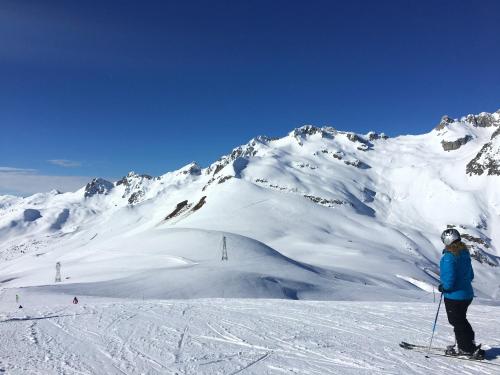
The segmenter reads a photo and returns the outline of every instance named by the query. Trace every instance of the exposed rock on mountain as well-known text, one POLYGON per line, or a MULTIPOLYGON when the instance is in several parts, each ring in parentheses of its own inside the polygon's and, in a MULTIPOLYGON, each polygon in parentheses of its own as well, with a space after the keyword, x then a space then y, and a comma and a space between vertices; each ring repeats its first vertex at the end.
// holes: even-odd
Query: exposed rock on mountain
POLYGON ((122 198, 127 199, 129 205, 133 205, 137 204, 141 202, 145 196, 153 180, 154 180, 152 176, 145 174, 137 174, 131 170, 128 174, 114 184, 118 187, 124 187, 123 191, 122 198))
POLYGON ((178 172, 181 174, 188 175, 197 176, 201 175, 201 169, 199 165, 197 163, 193 162, 184 167, 178 172))
POLYGON ((375 132, 372 131, 367 134, 368 141, 372 141, 380 139, 386 140, 389 138, 385 133, 381 133, 379 134, 375 132))
POLYGON ((349 139, 352 142, 356 143, 357 142, 364 143, 365 141, 365 140, 361 138, 361 137, 354 133, 347 133, 346 135, 348 140, 349 139))
POLYGON ((108 193, 114 188, 114 184, 108 181, 101 178, 94 178, 91 182, 87 184, 85 188, 84 197, 87 198, 91 197, 97 194, 102 194, 104 195, 108 193))
POLYGON ((169 214, 165 217, 165 220, 168 220, 180 215, 182 213, 189 209, 191 205, 189 203, 188 205, 188 200, 184 200, 176 205, 175 209, 169 214))
POLYGON ((480 263, 485 264, 492 267, 498 267, 500 258, 489 254, 484 250, 490 248, 489 242, 491 242, 491 240, 486 241, 482 238, 476 237, 466 233, 462 233, 461 236, 463 240, 467 245, 471 253, 471 257, 480 263))
POLYGON ((231 179, 232 178, 234 177, 232 176, 225 176, 219 179, 218 180, 218 184, 221 184, 231 179))
POLYGON ((500 123, 498 119, 497 118, 496 119, 494 114, 487 113, 483 112, 478 115, 474 115, 470 114, 471 115, 466 116, 464 120, 477 127, 485 127, 498 126, 500 123))
POLYGON ((139 202, 144 195, 145 194, 144 191, 140 190, 138 191, 136 191, 131 194, 128 200, 129 205, 133 205, 139 202))
POLYGON ((313 202, 327 207, 334 207, 339 205, 343 205, 347 204, 348 205, 352 205, 348 202, 343 200, 337 199, 327 199, 310 195, 304 195, 305 198, 307 198, 313 202))
POLYGON ((134 180, 140 179, 151 180, 152 176, 145 174, 136 174, 135 172, 131 171, 125 176, 121 179, 116 182, 116 186, 122 185, 129 186, 131 185, 134 180))
POLYGON ((192 211, 196 211, 198 210, 205 205, 207 196, 203 196, 198 202, 192 209, 192 211))
POLYGON ((302 145, 302 140, 300 139, 317 134, 320 134, 322 138, 333 139, 336 134, 338 133, 337 130, 332 127, 324 127, 320 128, 312 125, 306 125, 295 129, 288 134, 295 138, 302 145))
POLYGON ((472 136, 468 135, 465 136, 465 137, 457 139, 454 141, 446 141, 442 140, 441 143, 444 151, 450 151, 457 150, 462 146, 466 144, 471 140, 472 140, 472 136))
POLYGON ((216 162, 206 169, 206 174, 210 174, 215 175, 221 171, 225 167, 239 158, 250 158, 256 156, 258 151, 258 148, 267 146, 272 139, 268 137, 263 136, 259 136, 251 140, 250 142, 243 146, 238 147, 233 150, 230 155, 223 156, 216 162))
POLYGON ((451 124, 455 122, 455 120, 451 118, 447 115, 444 115, 441 119, 440 123, 435 127, 435 130, 441 130, 445 128, 448 124, 451 124))
POLYGON ((347 165, 362 169, 368 169, 371 167, 358 159, 353 159, 355 160, 344 160, 344 163, 347 165))
POLYGON ((470 175, 482 175, 483 173, 487 173, 487 175, 500 175, 500 127, 492 134, 490 142, 485 144, 474 158, 466 165, 466 173, 470 175))

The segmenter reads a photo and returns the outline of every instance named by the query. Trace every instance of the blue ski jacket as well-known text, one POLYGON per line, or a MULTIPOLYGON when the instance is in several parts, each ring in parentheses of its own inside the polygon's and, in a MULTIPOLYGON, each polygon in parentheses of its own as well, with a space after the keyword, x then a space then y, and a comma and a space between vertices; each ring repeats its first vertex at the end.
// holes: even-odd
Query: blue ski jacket
POLYGON ((445 249, 440 262, 440 277, 444 292, 444 296, 446 299, 457 300, 468 300, 473 299, 474 295, 472 285, 474 274, 471 262, 471 258, 468 250, 464 248, 456 252, 452 252, 445 249))

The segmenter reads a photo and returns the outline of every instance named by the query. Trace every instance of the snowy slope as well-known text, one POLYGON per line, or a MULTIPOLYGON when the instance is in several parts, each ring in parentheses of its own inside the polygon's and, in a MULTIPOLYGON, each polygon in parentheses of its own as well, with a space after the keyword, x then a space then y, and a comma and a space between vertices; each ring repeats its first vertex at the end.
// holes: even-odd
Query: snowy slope
POLYGON ((115 183, 97 178, 76 192, 62 194, 56 191, 23 198, 7 196, 0 199, 0 281, 5 288, 52 284, 48 289, 102 296, 163 298, 226 297, 374 300, 423 299, 435 284, 441 245, 438 234, 448 226, 455 226, 463 233, 474 257, 476 295, 486 298, 499 299, 500 182, 498 173, 500 160, 500 117, 498 113, 466 116, 460 119, 445 118, 429 134, 391 138, 373 132, 363 135, 312 126, 298 128, 281 138, 257 137, 204 169, 193 162, 179 170, 156 177, 131 173, 115 183), (63 264, 63 284, 52 285, 57 261, 63 264), (227 236, 228 262, 221 262, 221 238, 227 236))
MULTIPOLYGON (((476 338, 484 344, 488 361, 473 362, 436 356, 425 358, 425 354, 401 349, 397 344, 402 340, 424 345, 428 342, 437 303, 393 303, 288 301, 259 299, 145 300, 102 299, 81 297, 78 305, 71 305, 72 296, 43 294, 21 290, 21 301, 26 307, 19 311, 14 303, 13 289, 0 296, 0 353, 0 372, 14 375, 37 374, 302 374, 436 374, 500 374, 500 336, 499 307, 472 304, 468 317, 476 332, 476 338)), ((454 341, 453 332, 442 313, 438 321, 434 344, 440 348, 454 341)))

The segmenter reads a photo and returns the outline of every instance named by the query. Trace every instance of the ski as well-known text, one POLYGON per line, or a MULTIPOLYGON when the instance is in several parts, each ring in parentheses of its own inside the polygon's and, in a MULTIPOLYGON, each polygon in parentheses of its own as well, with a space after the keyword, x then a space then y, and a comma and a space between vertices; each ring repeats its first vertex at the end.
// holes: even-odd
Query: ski
POLYGON ((426 354, 430 356, 436 356, 449 358, 470 361, 475 362, 479 364, 486 365, 496 366, 500 367, 500 363, 489 362, 485 359, 476 359, 464 356, 460 356, 448 355, 444 353, 445 348, 435 347, 431 347, 429 352, 428 350, 428 346, 408 343, 403 341, 398 345, 402 348, 426 354))
MULTIPOLYGON (((401 342, 400 342, 399 346, 405 349, 411 350, 416 349, 423 349, 427 350, 429 348, 428 346, 415 344, 410 343, 403 341, 401 342)), ((431 350, 439 350, 444 352, 446 349, 447 348, 437 347, 431 347, 431 350)))
POLYGON ((438 356, 443 357, 468 361, 478 363, 476 364, 483 365, 500 367, 500 363, 489 362, 486 358, 484 359, 477 359, 471 358, 464 356, 457 356, 447 355, 443 353, 431 352, 428 354, 431 356, 438 356))

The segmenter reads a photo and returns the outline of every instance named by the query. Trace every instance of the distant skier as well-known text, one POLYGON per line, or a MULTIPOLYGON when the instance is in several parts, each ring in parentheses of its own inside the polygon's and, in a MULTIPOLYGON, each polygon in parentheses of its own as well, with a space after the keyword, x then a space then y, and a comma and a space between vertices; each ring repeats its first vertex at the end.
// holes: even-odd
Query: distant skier
POLYGON ((19 302, 19 295, 17 294, 15 295, 16 303, 17 305, 19 302))
POLYGON ((441 283, 438 290, 444 294, 444 300, 449 323, 454 327, 455 336, 458 347, 456 351, 454 346, 447 349, 445 354, 452 355, 463 355, 477 359, 484 359, 485 351, 475 344, 475 334, 471 326, 466 317, 468 307, 471 303, 474 296, 473 289, 471 283, 474 277, 474 274, 468 249, 461 239, 460 233, 455 229, 447 229, 441 234, 441 239, 445 246, 440 263, 440 275, 441 283))
POLYGON ((73 300, 73 304, 78 304, 79 301, 78 300, 76 296, 75 296, 73 300))

